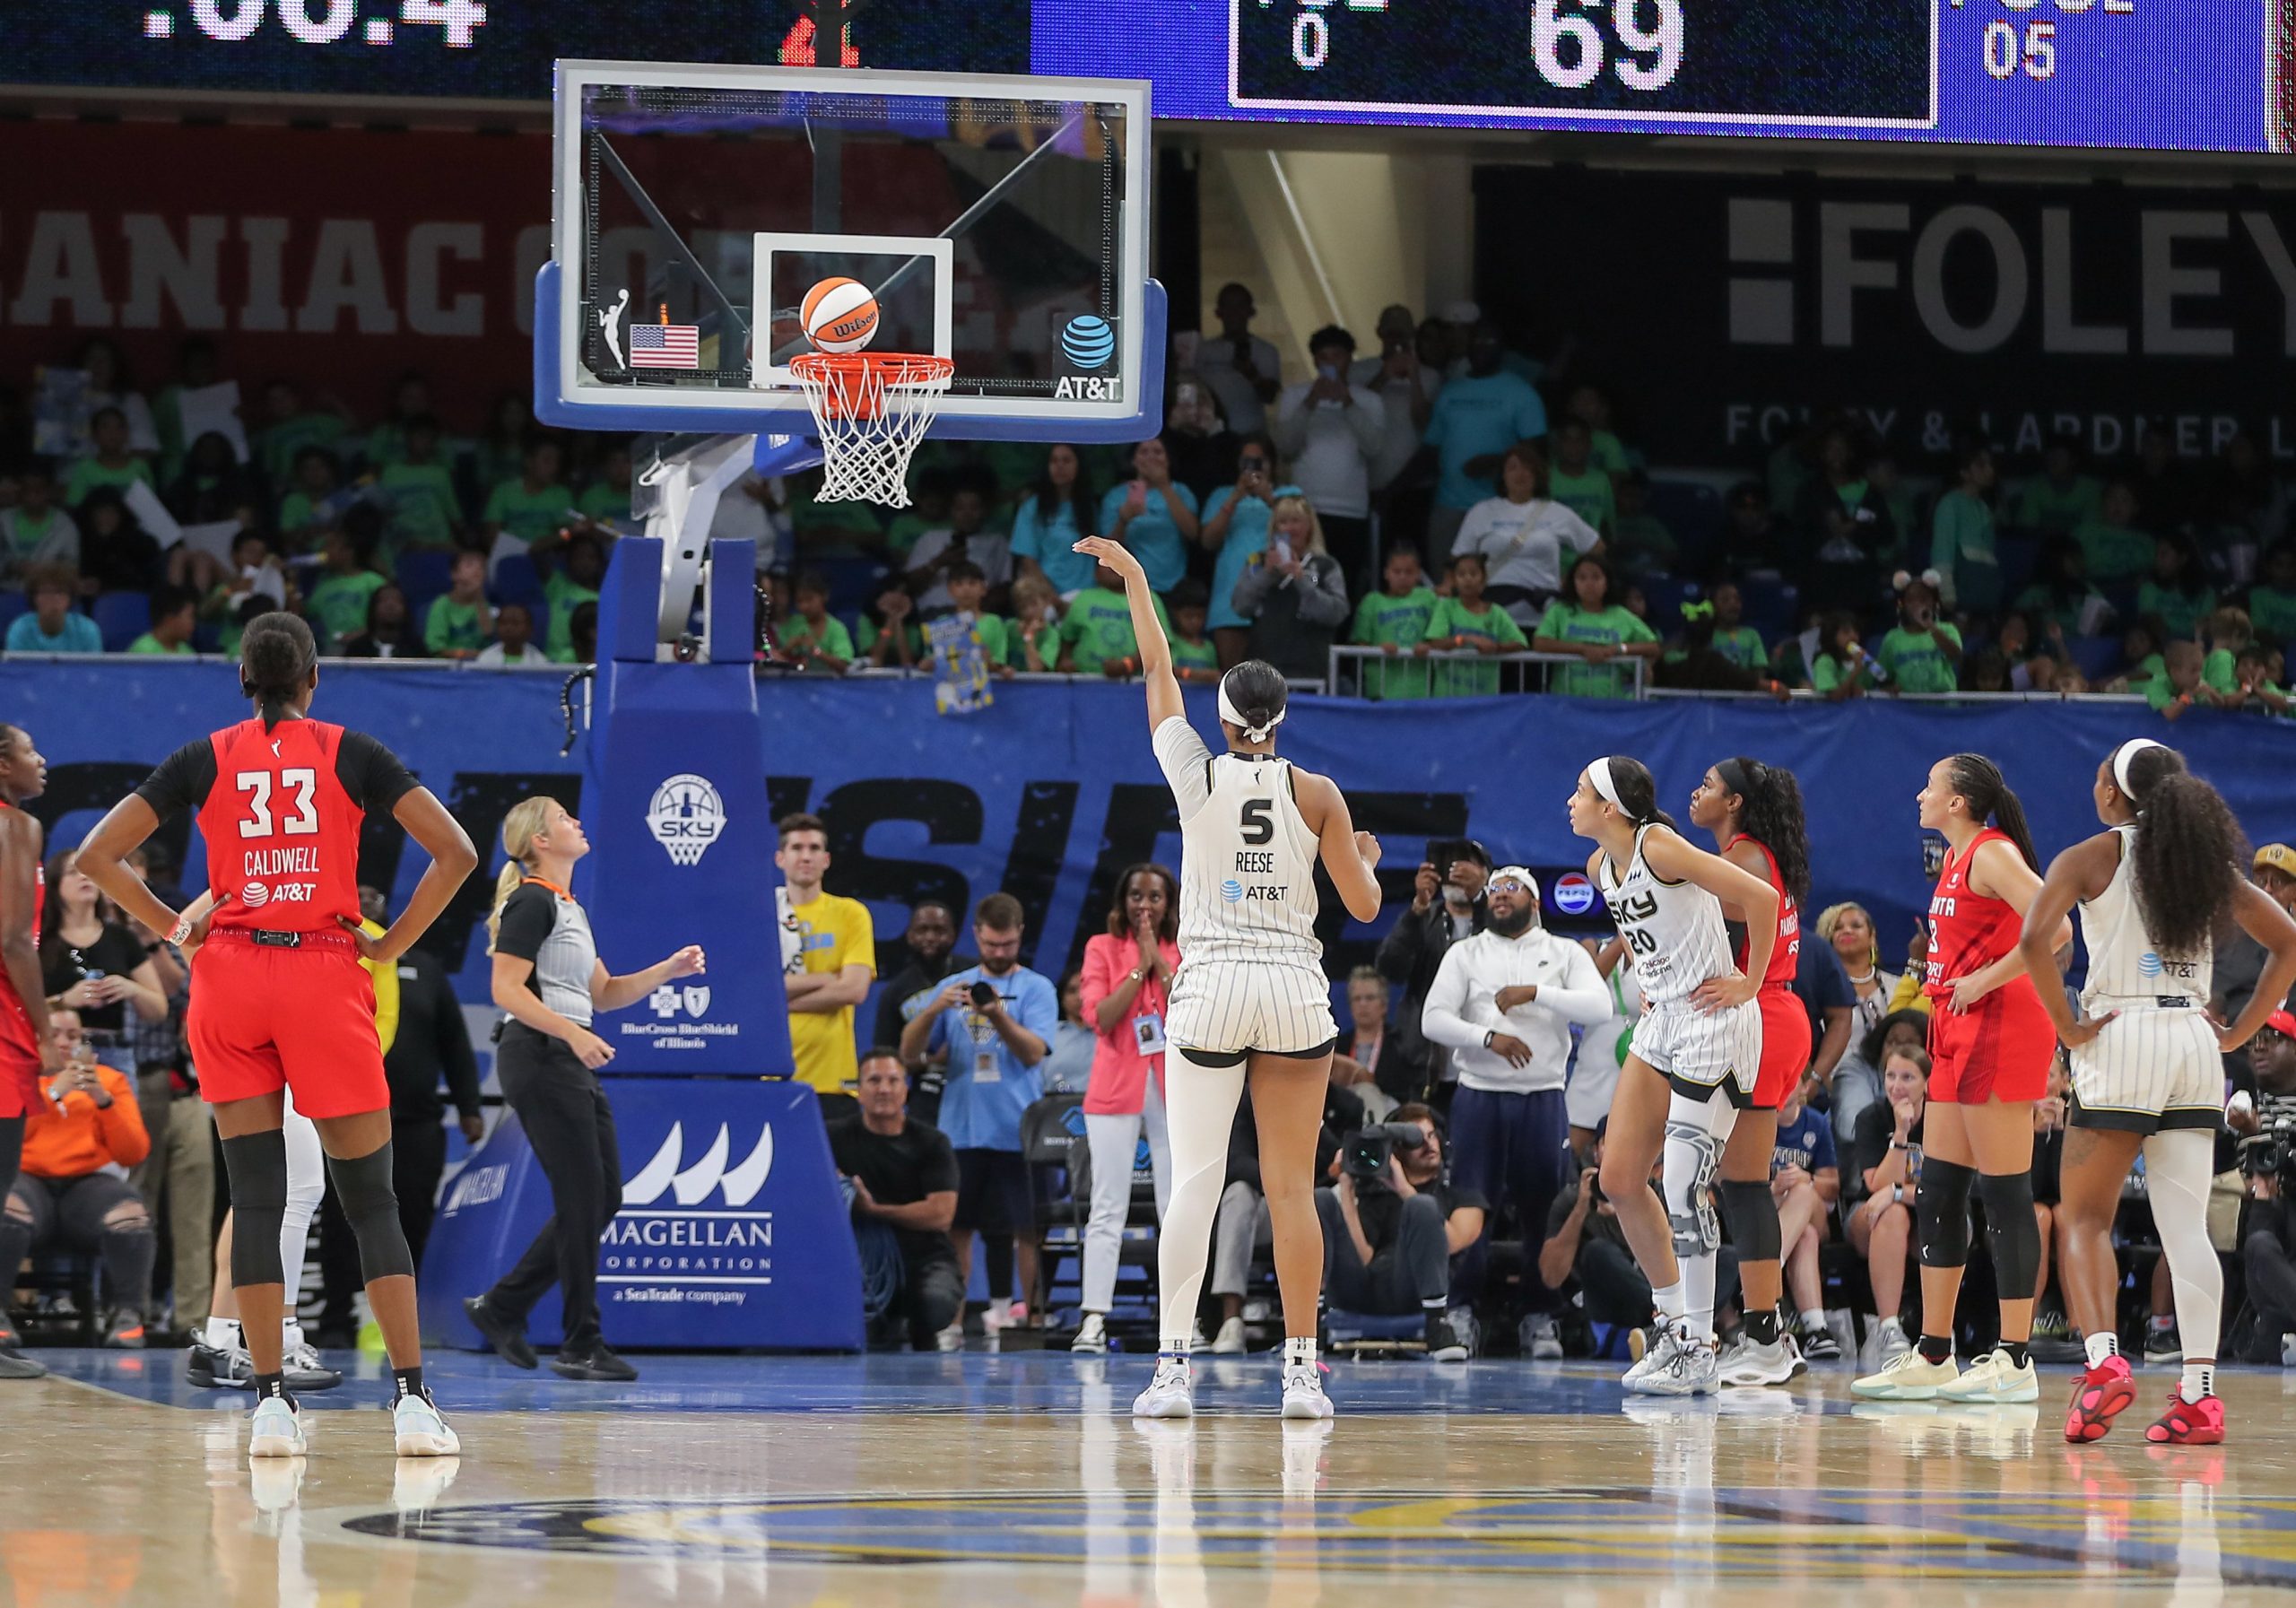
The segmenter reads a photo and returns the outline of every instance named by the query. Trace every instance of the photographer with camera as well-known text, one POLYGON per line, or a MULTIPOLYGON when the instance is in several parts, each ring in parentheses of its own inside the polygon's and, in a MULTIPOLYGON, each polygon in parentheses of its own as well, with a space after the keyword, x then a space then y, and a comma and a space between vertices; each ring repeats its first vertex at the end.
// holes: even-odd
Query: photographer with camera
MULTIPOLYGON (((1604 1193, 1600 1178, 1608 1124, 1606 1117, 1597 1125, 1587 1167, 1580 1170, 1576 1190, 1557 1195, 1548 1213, 1544 1239, 1537 1253, 1536 1270, 1541 1282, 1554 1290, 1574 1277, 1579 1284, 1585 1315, 1591 1323, 1648 1330, 1654 1310, 1651 1287, 1637 1262, 1614 1205, 1604 1193)), ((1726 1306, 1737 1290, 1735 1256, 1726 1244, 1717 1253, 1717 1301, 1726 1306)), ((1658 1190, 1656 1167, 1649 1187, 1658 1190)))
POLYGON ((1391 1122, 1364 1126, 1342 1141, 1339 1180, 1315 1196, 1326 1242, 1325 1289, 1330 1307, 1376 1316, 1400 1316, 1417 1307, 1425 1313, 1427 1354, 1434 1361, 1464 1361, 1472 1351, 1471 1326, 1465 1312, 1448 1307, 1452 1259, 1482 1238, 1488 1207, 1482 1195, 1448 1178, 1441 1135, 1433 1112, 1422 1103, 1399 1106, 1391 1122))
POLYGON ((2274 1011, 2247 1047, 2256 1089, 2237 1091, 2226 1108, 2226 1124, 2239 1142, 2239 1162, 2248 1197, 2241 1225, 2241 1249, 2248 1300, 2257 1321, 2239 1352, 2245 1361, 2296 1363, 2296 1212, 2291 1209, 2296 1199, 2296 1013, 2274 1011))
POLYGON ((1405 987, 1397 1018, 1397 1038, 1405 1053, 1379 1073, 1379 1087, 1399 1101, 1421 1100, 1445 1084, 1449 1075, 1447 1053, 1426 1038, 1422 1028, 1424 1004, 1449 946, 1483 930, 1489 913, 1484 893, 1492 862, 1487 850, 1472 839, 1431 839, 1427 855, 1417 869, 1411 908, 1394 923, 1376 952, 1374 963, 1383 977, 1405 987))
MULTIPOLYGON (((1449 1049, 1458 1084, 1449 1117, 1456 1140, 1454 1171, 1462 1187, 1483 1198, 1492 1216, 1511 1204, 1527 1236, 1545 1222, 1552 1199, 1567 1187, 1572 1169, 1564 1088, 1571 1054, 1570 1024, 1594 1025, 1608 1019, 1613 1002, 1594 960, 1582 945, 1546 932, 1539 923, 1539 886, 1526 867, 1511 865, 1494 871, 1487 883, 1488 924, 1483 931, 1448 948, 1422 1009, 1422 1030, 1428 1040, 1449 1049)), ((1561 1358, 1551 1287, 1527 1289, 1529 1352, 1537 1360, 1561 1358)))

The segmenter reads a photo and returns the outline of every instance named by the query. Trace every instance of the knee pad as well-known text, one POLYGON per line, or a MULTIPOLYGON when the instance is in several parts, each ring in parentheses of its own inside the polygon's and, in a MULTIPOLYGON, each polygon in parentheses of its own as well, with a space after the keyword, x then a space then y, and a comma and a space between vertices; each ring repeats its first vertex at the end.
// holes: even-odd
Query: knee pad
POLYGON ((1709 1189, 1718 1170, 1722 1143, 1703 1123, 1670 1119, 1666 1125, 1662 1182, 1676 1256, 1693 1257, 1710 1255, 1721 1246, 1720 1225, 1710 1198, 1709 1189))
POLYGON ((2004 1299, 2029 1299, 2040 1267, 2040 1245, 2031 1174, 2024 1172, 2010 1175, 1984 1175, 1977 1180, 1977 1191, 1986 1208, 1987 1238, 2000 1293, 2004 1299))
POLYGON ((1775 1262, 1782 1259, 1782 1235, 1776 1203, 1768 1183, 1723 1180, 1719 1187, 1732 1231, 1732 1241, 1742 1262, 1775 1262))
POLYGON ((328 1158, 327 1167, 357 1243, 364 1282, 392 1275, 412 1276, 414 1272, 411 1252, 399 1218, 393 1180, 392 1147, 388 1141, 368 1155, 353 1159, 328 1158))
POLYGON ((222 1139, 234 1220, 230 1273, 234 1286, 283 1284, 285 1280, 279 1243, 288 1195, 287 1154, 284 1136, 276 1129, 222 1139))
POLYGON ((1920 1264, 1928 1267, 1961 1267, 1966 1264, 1971 1237, 1967 1202, 1977 1176, 1972 1169, 1932 1158, 1925 1159, 1917 1193, 1916 1208, 1920 1264))

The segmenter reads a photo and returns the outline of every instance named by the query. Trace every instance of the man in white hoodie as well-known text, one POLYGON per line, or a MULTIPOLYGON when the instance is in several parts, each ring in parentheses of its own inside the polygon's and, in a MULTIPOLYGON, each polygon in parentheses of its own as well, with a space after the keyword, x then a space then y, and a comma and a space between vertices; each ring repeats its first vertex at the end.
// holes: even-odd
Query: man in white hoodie
MULTIPOLYGON (((1428 1041, 1448 1048, 1458 1084, 1450 1112, 1454 1177, 1490 1202, 1490 1221, 1509 1204, 1526 1236, 1541 1236, 1553 1198, 1575 1182, 1564 1091, 1572 1049, 1570 1024, 1594 1025, 1609 1019, 1612 999, 1592 957, 1577 943, 1549 934, 1539 925, 1539 886, 1526 868, 1512 865, 1493 871, 1487 884, 1489 922, 1483 930, 1448 947, 1422 1008, 1421 1029, 1428 1041)), ((1526 1347, 1535 1360, 1561 1357, 1550 1293, 1541 1286, 1531 1295, 1534 1309, 1525 1326, 1526 1347)))

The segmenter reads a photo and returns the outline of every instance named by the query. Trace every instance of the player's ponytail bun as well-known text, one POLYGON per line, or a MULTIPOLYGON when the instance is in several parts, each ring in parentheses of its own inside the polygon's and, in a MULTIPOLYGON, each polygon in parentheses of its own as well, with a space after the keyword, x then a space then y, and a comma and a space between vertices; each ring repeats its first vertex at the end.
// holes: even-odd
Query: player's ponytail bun
POLYGON ((492 953, 499 934, 501 911, 506 902, 526 877, 533 839, 547 827, 549 808, 554 801, 546 795, 538 795, 521 801, 506 813, 501 830, 503 847, 509 857, 499 876, 488 920, 489 953, 492 953))
POLYGON ((1981 826, 1990 820, 2011 839, 2030 868, 2038 873, 2042 869, 2019 796, 2009 787, 2000 769, 1989 758, 1973 753, 1961 753, 1948 761, 1950 779, 1954 791, 1967 802, 1972 821, 1981 826))
POLYGON ((256 702, 267 727, 283 717, 287 705, 309 688, 316 667, 317 645, 309 628, 299 616, 276 611, 261 614, 247 625, 242 639, 240 677, 243 694, 256 702))
POLYGON ((2228 910, 2248 852, 2237 820, 2214 787, 2190 773, 2176 751, 2156 744, 2137 749, 2117 769, 2126 773, 2125 795, 2139 813, 2131 860, 2134 891, 2147 934, 2161 954, 2183 960, 2205 955, 2217 924, 2228 910))
POLYGON ((1610 779, 1616 793, 1616 805, 1637 828, 1656 822, 1675 830, 1676 823, 1671 816, 1657 806, 1654 776, 1641 761, 1622 755, 1612 755, 1607 760, 1610 779))
POLYGON ((1249 741, 1264 742, 1283 720, 1288 700, 1288 690, 1282 673, 1265 661, 1255 659, 1243 662, 1226 673, 1220 684, 1221 718, 1241 730, 1249 741))

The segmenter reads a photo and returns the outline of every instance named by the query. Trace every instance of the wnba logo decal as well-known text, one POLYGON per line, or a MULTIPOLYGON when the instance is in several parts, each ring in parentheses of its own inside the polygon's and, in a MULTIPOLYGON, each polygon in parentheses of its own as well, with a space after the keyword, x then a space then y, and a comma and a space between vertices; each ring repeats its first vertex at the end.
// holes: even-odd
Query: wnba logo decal
POLYGON ((723 800, 710 780, 697 774, 683 773, 667 778, 655 791, 647 813, 648 829, 678 866, 694 866, 721 833, 726 824, 723 800))

